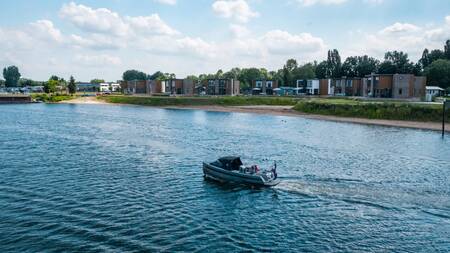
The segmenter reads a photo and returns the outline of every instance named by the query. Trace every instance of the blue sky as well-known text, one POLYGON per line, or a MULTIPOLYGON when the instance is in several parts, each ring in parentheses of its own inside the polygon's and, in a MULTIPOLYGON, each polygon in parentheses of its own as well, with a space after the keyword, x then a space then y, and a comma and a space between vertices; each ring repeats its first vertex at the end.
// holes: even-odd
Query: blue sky
POLYGON ((61 1, 16 0, 0 2, 0 68, 12 64, 18 65, 24 77, 43 80, 54 74, 67 78, 73 74, 77 80, 89 80, 93 78, 102 78, 113 81, 119 79, 126 69, 134 68, 150 73, 159 70, 176 73, 179 78, 187 75, 214 72, 218 69, 228 70, 232 67, 263 67, 271 70, 280 68, 288 58, 294 58, 303 63, 314 60, 324 60, 327 49, 338 48, 342 57, 367 54, 381 59, 386 50, 402 50, 407 52, 412 60, 417 60, 424 48, 441 48, 445 40, 450 38, 450 0, 239 0, 155 0, 61 1))

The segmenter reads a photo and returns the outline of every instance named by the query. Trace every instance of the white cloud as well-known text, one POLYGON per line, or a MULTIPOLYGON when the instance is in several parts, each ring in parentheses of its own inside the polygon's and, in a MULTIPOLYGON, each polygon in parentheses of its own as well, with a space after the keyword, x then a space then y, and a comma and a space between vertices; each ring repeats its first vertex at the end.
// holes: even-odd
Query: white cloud
POLYGON ((169 26, 160 18, 158 14, 153 14, 149 16, 127 17, 125 19, 127 23, 136 33, 155 34, 174 35, 180 33, 169 26))
POLYGON ((234 38, 240 38, 248 36, 250 33, 249 29, 246 27, 241 25, 235 24, 231 24, 230 26, 230 30, 234 38))
POLYGON ((303 33, 296 35, 291 34, 285 31, 277 30, 267 32, 263 37, 262 40, 267 49, 270 53, 277 54, 283 54, 290 55, 288 54, 308 53, 312 53, 316 52, 321 51, 325 48, 325 44, 321 38, 315 37, 308 33, 303 33))
POLYGON ((58 42, 63 42, 63 37, 60 30, 56 29, 51 21, 47 20, 38 20, 38 21, 30 23, 30 24, 32 31, 29 31, 33 34, 37 37, 38 37, 44 40, 52 40, 58 42))
POLYGON ((125 46, 122 40, 99 34, 95 34, 88 36, 81 36, 74 34, 73 34, 69 36, 68 43, 73 46, 79 48, 88 48, 98 50, 108 50, 117 49, 125 47, 125 46))
POLYGON ((389 35, 390 34, 397 34, 413 33, 419 31, 421 28, 412 24, 406 23, 401 23, 397 22, 397 23, 387 27, 380 31, 381 34, 389 35))
POLYGON ((248 22, 251 18, 258 17, 259 13, 251 10, 250 6, 248 4, 245 0, 220 0, 213 2, 212 7, 213 11, 219 16, 225 18, 230 18, 243 23, 248 22))
POLYGON ((337 5, 342 4, 348 1, 346 0, 297 0, 297 2, 301 5, 306 7, 311 6, 318 4, 327 5, 337 5))
POLYGON ((94 55, 90 54, 88 55, 82 54, 78 54, 80 55, 76 55, 74 59, 77 63, 88 66, 105 67, 109 67, 112 65, 120 65, 122 60, 118 57, 112 56, 106 54, 94 55))
POLYGON ((116 35, 126 35, 128 31, 128 27, 120 16, 116 13, 109 10, 105 8, 93 9, 87 6, 82 5, 78 5, 73 2, 68 4, 64 4, 60 11, 60 16, 63 18, 69 20, 73 24, 79 28, 90 32, 103 33, 110 33, 116 35))
POLYGON ((442 48, 445 41, 450 38, 450 16, 446 16, 444 24, 422 27, 408 23, 403 23, 397 22, 374 33, 362 32, 351 35, 349 39, 356 42, 350 44, 344 51, 347 51, 346 55, 363 54, 367 54, 382 59, 385 52, 394 50, 407 52, 411 59, 416 61, 421 57, 422 53, 425 48, 431 49, 442 48))
POLYGON ((178 0, 153 0, 155 1, 162 4, 172 5, 176 5, 177 1, 178 0))

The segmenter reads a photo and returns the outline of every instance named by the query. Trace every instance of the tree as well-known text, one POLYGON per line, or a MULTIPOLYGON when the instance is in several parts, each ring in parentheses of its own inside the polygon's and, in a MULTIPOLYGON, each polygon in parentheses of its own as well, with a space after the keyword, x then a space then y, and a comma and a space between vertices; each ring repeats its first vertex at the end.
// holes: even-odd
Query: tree
POLYGON ((141 81, 148 80, 149 78, 149 76, 143 72, 136 70, 128 70, 123 73, 122 78, 125 81, 132 81, 136 80, 141 81))
POLYGON ((96 79, 98 78, 91 80, 90 83, 93 84, 98 84, 105 83, 105 80, 101 79, 96 79))
POLYGON ((250 86, 253 80, 262 79, 264 79, 264 77, 260 69, 256 68, 249 68, 247 69, 242 69, 238 78, 239 82, 240 80, 241 86, 242 88, 246 88, 250 86))
POLYGON ((444 52, 446 59, 450 60, 450 39, 446 41, 444 48, 444 52))
POLYGON ((328 51, 327 64, 327 76, 334 78, 338 78, 342 76, 341 69, 342 65, 341 62, 341 58, 337 49, 333 49, 335 50, 330 50, 328 51))
POLYGON ((424 70, 424 74, 426 75, 428 85, 438 86, 444 89, 446 89, 450 88, 450 61, 448 60, 440 59, 435 61, 431 64, 424 70))
POLYGON ((223 73, 225 73, 221 70, 223 69, 220 69, 216 72, 215 77, 217 79, 222 79, 223 77, 223 73))
POLYGON ((301 66, 300 66, 293 70, 293 79, 296 80, 305 80, 312 79, 316 78, 315 68, 316 68, 312 63, 308 63, 301 66))
POLYGON ((329 78, 329 76, 327 74, 327 61, 322 61, 322 62, 318 64, 315 70, 316 78, 322 79, 329 78))
POLYGON ((229 79, 233 79, 237 80, 239 77, 241 73, 241 69, 239 68, 232 68, 230 71, 226 72, 223 74, 223 78, 229 79))
POLYGON ((408 58, 408 54, 405 53, 400 51, 390 51, 385 54, 384 61, 380 66, 379 69, 379 73, 382 74, 413 74, 414 72, 414 65, 408 58))
POLYGON ((359 76, 357 68, 358 68, 358 57, 348 57, 344 62, 342 65, 342 74, 347 77, 355 77, 359 76))
POLYGON ((70 94, 75 94, 77 89, 77 88, 74 77, 72 76, 70 76, 70 78, 68 88, 70 94))
POLYGON ((44 83, 44 89, 45 93, 52 93, 56 92, 57 84, 58 86, 58 81, 50 78, 50 80, 44 83))
POLYGON ((422 68, 426 68, 430 63, 431 65, 429 54, 429 50, 427 49, 425 49, 422 54, 422 56, 420 60, 419 61, 420 65, 421 63, 422 68))
POLYGON ((288 59, 286 63, 283 67, 282 72, 282 78, 284 85, 291 86, 295 85, 294 84, 294 78, 295 80, 293 73, 296 68, 298 68, 298 64, 296 60, 294 59, 288 59))
POLYGON ((15 66, 10 66, 8 67, 3 69, 3 76, 5 79, 5 83, 6 87, 17 87, 20 79, 21 73, 20 75, 19 69, 15 66))

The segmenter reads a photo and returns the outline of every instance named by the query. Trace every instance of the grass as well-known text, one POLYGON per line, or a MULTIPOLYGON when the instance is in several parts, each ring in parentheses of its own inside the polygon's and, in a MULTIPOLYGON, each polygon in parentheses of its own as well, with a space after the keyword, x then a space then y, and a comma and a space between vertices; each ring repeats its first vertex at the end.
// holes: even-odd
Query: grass
MULTIPOLYGON (((379 102, 351 100, 320 99, 301 100, 295 105, 294 109, 301 112, 313 114, 328 115, 344 117, 350 117, 374 119, 401 120, 432 122, 442 122, 442 105, 402 102, 379 102)), ((446 122, 450 122, 450 112, 447 112, 446 122)))
POLYGON ((300 100, 296 98, 278 97, 249 97, 237 96, 233 97, 229 96, 219 97, 171 97, 151 96, 153 97, 127 96, 121 95, 117 96, 113 95, 114 96, 104 96, 99 98, 111 103, 119 103, 152 106, 206 106, 204 105, 233 106, 258 105, 294 105, 300 100))
MULTIPOLYGON (((116 103, 131 104, 149 106, 235 106, 258 105, 279 105, 294 106, 294 109, 304 113, 345 117, 351 117, 373 119, 400 120, 431 122, 440 122, 442 119, 442 105, 407 102, 399 100, 364 100, 356 98, 305 98, 283 97, 247 96, 237 96, 233 97, 229 96, 219 97, 188 97, 140 96, 110 95, 97 98, 112 103, 116 103)), ((446 121, 450 122, 450 113, 448 111, 446 121)))
POLYGON ((57 94, 59 93, 48 95, 50 94, 43 93, 39 93, 41 94, 32 94, 32 98, 38 101, 46 102, 47 103, 55 103, 60 102, 66 100, 70 100, 76 98, 77 96, 68 95, 62 94, 57 94))

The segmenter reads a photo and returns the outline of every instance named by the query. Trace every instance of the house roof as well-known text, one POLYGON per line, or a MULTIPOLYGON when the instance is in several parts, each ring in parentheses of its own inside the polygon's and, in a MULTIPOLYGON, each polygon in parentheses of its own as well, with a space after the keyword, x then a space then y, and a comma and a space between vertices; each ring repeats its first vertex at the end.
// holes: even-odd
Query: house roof
POLYGON ((426 90, 437 90, 444 91, 444 89, 437 86, 426 86, 426 90))

